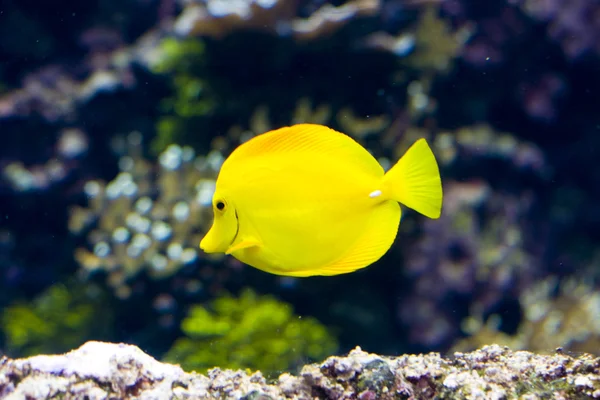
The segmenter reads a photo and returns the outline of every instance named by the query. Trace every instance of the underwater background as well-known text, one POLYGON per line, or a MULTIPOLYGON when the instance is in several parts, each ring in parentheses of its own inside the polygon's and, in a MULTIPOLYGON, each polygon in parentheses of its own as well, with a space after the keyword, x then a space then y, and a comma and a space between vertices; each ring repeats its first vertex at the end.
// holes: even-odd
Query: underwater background
POLYGON ((491 343, 546 353, 557 348, 599 354, 600 336, 600 49, 600 0, 92 0, 87 2, 4 0, 0 1, 0 353, 15 357, 68 351, 91 339, 135 344, 160 359, 202 372, 211 367, 260 369, 271 375, 360 346, 366 351, 387 354, 466 351, 491 343), (205 255, 197 246, 212 221, 211 196, 221 163, 238 144, 268 130, 299 122, 322 123, 352 136, 385 165, 395 162, 417 138, 427 138, 440 163, 444 193, 443 217, 436 221, 405 211, 394 246, 379 262, 355 273, 331 277, 291 278, 271 275, 245 265, 226 255, 205 255))

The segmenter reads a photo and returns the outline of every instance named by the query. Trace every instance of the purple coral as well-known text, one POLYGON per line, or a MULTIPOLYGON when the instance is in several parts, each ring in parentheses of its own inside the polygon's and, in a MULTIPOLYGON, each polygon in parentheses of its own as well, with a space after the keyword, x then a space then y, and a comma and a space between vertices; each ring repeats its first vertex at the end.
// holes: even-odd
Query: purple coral
POLYGON ((457 334, 460 319, 456 309, 461 302, 456 302, 457 296, 469 296, 485 311, 490 310, 506 297, 516 298, 522 288, 530 284, 541 271, 536 264, 536 254, 526 247, 526 219, 533 202, 530 195, 514 196, 495 192, 484 182, 461 183, 448 181, 445 185, 444 211, 440 220, 424 221, 422 239, 407 249, 406 274, 413 280, 411 294, 403 296, 399 309, 399 317, 409 328, 412 341, 430 347, 444 345, 457 334))
POLYGON ((600 8, 600 1, 596 0, 509 0, 509 3, 518 4, 524 12, 538 20, 546 22, 548 26, 547 30, 550 37, 559 43, 567 56, 572 59, 578 58, 588 52, 599 54, 600 50, 600 8))

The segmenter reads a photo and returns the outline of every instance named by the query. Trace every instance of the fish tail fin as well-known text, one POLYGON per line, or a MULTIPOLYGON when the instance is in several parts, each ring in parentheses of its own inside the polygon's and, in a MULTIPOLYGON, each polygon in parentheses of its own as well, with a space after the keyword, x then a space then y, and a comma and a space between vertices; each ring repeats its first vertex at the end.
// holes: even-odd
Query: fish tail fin
POLYGON ((437 219, 441 215, 442 201, 443 196, 440 173, 434 154, 425 139, 418 139, 383 177, 383 191, 388 199, 392 199, 432 219, 437 219))

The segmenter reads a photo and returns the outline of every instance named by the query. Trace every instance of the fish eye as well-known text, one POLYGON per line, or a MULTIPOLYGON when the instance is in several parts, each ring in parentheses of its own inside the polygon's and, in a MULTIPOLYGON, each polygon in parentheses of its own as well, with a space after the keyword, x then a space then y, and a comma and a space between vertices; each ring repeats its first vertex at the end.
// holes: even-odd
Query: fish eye
POLYGON ((218 201, 216 204, 216 208, 221 211, 224 210, 225 206, 225 203, 222 201, 218 201))

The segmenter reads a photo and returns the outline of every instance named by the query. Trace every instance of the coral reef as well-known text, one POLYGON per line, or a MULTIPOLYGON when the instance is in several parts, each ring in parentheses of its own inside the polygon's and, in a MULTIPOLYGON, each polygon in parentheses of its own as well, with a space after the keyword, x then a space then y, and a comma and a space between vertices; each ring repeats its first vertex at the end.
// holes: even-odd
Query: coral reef
POLYGON ((339 108, 335 114, 332 106, 327 104, 316 105, 308 98, 304 97, 297 100, 295 108, 289 113, 285 113, 287 121, 280 117, 278 123, 271 121, 268 105, 262 105, 256 108, 246 126, 238 125, 231 126, 224 135, 215 137, 211 145, 212 149, 227 155, 240 144, 259 134, 269 131, 278 127, 302 123, 322 124, 334 127, 364 143, 364 139, 370 135, 376 135, 384 131, 390 124, 388 115, 370 115, 364 116, 356 115, 350 107, 339 108))
POLYGON ((160 46, 163 56, 152 67, 152 71, 158 74, 165 74, 172 75, 172 95, 161 100, 160 107, 162 115, 156 122, 156 136, 153 140, 151 147, 155 154, 160 153, 171 144, 176 143, 182 145, 188 144, 187 140, 190 130, 196 132, 202 128, 203 118, 210 114, 215 105, 215 101, 211 96, 207 81, 201 77, 205 74, 201 72, 204 66, 204 47, 202 42, 196 39, 178 40, 174 38, 166 38, 161 42, 160 46))
POLYGON ((85 132, 80 129, 74 128, 67 128, 61 130, 58 134, 57 140, 53 154, 43 163, 28 166, 19 161, 10 161, 7 159, 2 160, 2 180, 13 190, 18 192, 41 191, 45 190, 53 185, 63 181, 79 166, 82 156, 87 152, 88 148, 89 140, 85 132))
POLYGON ((425 137, 431 142, 445 177, 443 213, 439 220, 417 222, 410 214, 404 217, 399 234, 409 239, 399 243, 407 286, 401 285, 398 315, 408 331, 409 342, 429 348, 441 349, 451 344, 459 333, 459 325, 470 305, 477 304, 486 313, 505 301, 515 300, 539 278, 544 276, 544 269, 540 262, 544 248, 530 238, 536 235, 541 239, 544 227, 534 216, 539 202, 531 190, 515 184, 511 177, 533 176, 530 180, 544 182, 551 172, 543 153, 534 144, 518 140, 508 133, 496 132, 486 125, 459 128, 454 131, 420 129, 410 126, 404 129, 391 128, 385 132, 381 140, 396 143, 392 159, 399 158, 418 137, 425 137), (483 178, 471 166, 491 161, 502 167, 503 173, 496 179, 489 173, 483 178))
POLYGON ((580 0, 508 0, 508 3, 516 4, 527 14, 548 24, 547 30, 550 37, 559 43, 566 55, 571 58, 577 58, 589 52, 600 54, 600 46, 597 39, 600 35, 600 23, 597 16, 600 11, 600 2, 596 1, 580 0))
MULTIPOLYGON (((156 124, 156 135, 151 144, 153 152, 158 153, 172 143, 191 146, 202 151, 207 151, 211 148, 219 150, 226 155, 244 140, 283 125, 307 122, 324 124, 335 121, 345 133, 358 137, 380 132, 389 124, 389 118, 385 115, 368 115, 364 118, 355 114, 349 106, 337 107, 322 103, 314 109, 311 99, 307 97, 300 97, 296 100, 291 94, 291 101, 295 101, 296 105, 293 111, 279 110, 278 119, 271 121, 269 117, 269 109, 272 104, 262 104, 255 106, 246 128, 240 124, 230 125, 225 135, 214 135, 211 141, 211 147, 207 146, 207 136, 198 135, 197 131, 214 130, 221 132, 223 128, 211 124, 209 120, 222 118, 226 104, 221 104, 221 115, 214 116, 219 108, 215 105, 224 100, 215 98, 214 90, 209 83, 211 79, 207 71, 207 59, 205 47, 200 40, 192 38, 182 39, 168 38, 161 43, 163 57, 153 65, 152 70, 156 73, 171 75, 173 94, 161 100, 160 107, 161 115, 156 124), (335 113, 335 119, 330 117, 335 113)), ((227 115, 227 120, 239 120, 238 116, 227 115)))
POLYGON ((484 321, 484 312, 478 305, 474 305, 469 317, 463 321, 463 330, 470 336, 457 342, 453 347, 456 351, 466 351, 474 349, 484 343, 496 343, 516 349, 539 351, 560 347, 567 351, 596 353, 600 342, 600 291, 588 282, 578 278, 566 278, 561 281, 553 276, 536 283, 522 293, 519 299, 523 321, 519 324, 516 332, 512 335, 502 331, 500 327, 503 319, 503 314, 492 314, 484 321))
POLYGON ((133 70, 134 66, 142 66, 149 69, 163 58, 162 47, 157 45, 166 34, 158 30, 151 30, 139 38, 136 42, 128 46, 118 46, 110 51, 103 51, 100 58, 95 58, 90 53, 88 61, 82 61, 79 73, 75 74, 64 65, 46 65, 25 76, 21 86, 16 89, 0 95, 0 120, 11 117, 21 117, 39 115, 51 122, 62 121, 75 121, 77 117, 77 107, 88 102, 100 93, 113 92, 121 88, 132 89, 137 83, 135 74, 133 70))
POLYGON ((553 171, 541 149, 534 143, 518 139, 515 135, 505 132, 495 131, 489 124, 483 124, 461 127, 453 131, 442 129, 429 129, 407 124, 404 119, 393 123, 382 133, 381 142, 393 148, 392 156, 397 159, 419 138, 426 138, 431 144, 441 167, 447 172, 444 176, 451 176, 456 174, 456 169, 463 168, 464 164, 470 165, 477 161, 497 160, 505 164, 508 170, 513 169, 521 173, 530 173, 541 180, 547 179, 553 171))
POLYGON ((55 284, 30 302, 17 302, 4 308, 0 320, 0 331, 5 337, 5 353, 17 357, 21 357, 44 353, 67 351, 91 339, 104 339, 108 337, 112 325, 111 310, 106 307, 106 300, 101 289, 94 285, 72 284, 66 286, 62 284, 55 284))
MULTIPOLYGON (((86 276, 97 271, 105 271, 108 275, 108 283, 119 297, 127 298, 131 291, 129 281, 143 270, 155 279, 172 276, 183 266, 198 262, 198 242, 212 219, 211 200, 217 171, 223 158, 217 152, 204 157, 197 156, 191 148, 171 145, 159 157, 159 163, 155 166, 143 157, 142 136, 134 131, 120 144, 119 175, 109 183, 97 181, 87 181, 84 189, 89 200, 87 207, 73 207, 69 223, 69 230, 76 235, 86 232, 91 250, 79 247, 74 255, 81 266, 81 272, 86 276)), ((217 275, 226 276, 228 271, 223 267, 217 275)))
POLYGON ((584 354, 574 357, 559 352, 551 355, 540 355, 523 351, 514 352, 496 345, 488 346, 470 353, 455 353, 453 358, 445 359, 436 353, 387 357, 365 352, 357 347, 344 357, 331 357, 319 364, 307 364, 298 375, 282 374, 276 382, 268 383, 259 371, 252 373, 214 368, 205 375, 185 373, 179 366, 160 363, 134 346, 99 342, 89 342, 65 355, 42 355, 14 360, 3 358, 0 362, 0 395, 5 399, 87 398, 154 399, 158 398, 280 399, 310 400, 315 398, 342 399, 417 399, 450 398, 459 400, 517 398, 522 400, 543 398, 568 399, 591 399, 600 397, 600 359, 584 354))
POLYGON ((453 132, 442 130, 435 138, 435 145, 442 159, 441 163, 447 165, 456 164, 462 160, 475 158, 486 159, 497 159, 503 161, 508 167, 523 171, 530 171, 541 179, 547 179, 552 171, 546 158, 541 149, 533 143, 518 139, 514 134, 494 131, 487 123, 473 126, 462 127, 453 132))
POLYGON ((381 32, 375 33, 364 39, 365 46, 388 51, 400 57, 406 56, 402 63, 405 67, 409 67, 423 74, 440 73, 447 73, 452 65, 452 61, 460 55, 463 47, 471 36, 473 28, 472 24, 467 24, 457 29, 453 29, 448 20, 439 16, 439 8, 429 5, 421 14, 412 31, 404 32, 396 36, 381 32))
POLYGON ((0 97, 0 118, 16 116, 26 116, 36 113, 41 115, 49 121, 55 121, 61 118, 72 118, 78 103, 87 101, 97 93, 114 90, 123 84, 132 85, 132 77, 127 70, 119 68, 112 71, 99 71, 92 73, 85 81, 78 81, 73 77, 69 76, 60 66, 47 66, 31 74, 26 77, 21 88, 7 93, 0 97))
POLYGON ((187 36, 208 36, 216 38, 222 38, 226 35, 239 30, 259 30, 282 36, 291 36, 299 41, 315 40, 338 30, 350 21, 356 18, 378 14, 381 6, 380 0, 351 0, 340 6, 325 3, 305 18, 298 17, 298 2, 294 0, 289 1, 281 0, 239 0, 235 1, 213 0, 188 0, 182 2, 184 6, 183 12, 178 16, 173 29, 178 35, 187 36))
POLYGON ((281 302, 270 296, 259 296, 250 289, 245 289, 238 298, 223 296, 216 299, 207 307, 198 305, 192 306, 187 317, 182 322, 182 329, 185 336, 176 341, 165 357, 165 361, 181 364, 184 369, 204 373, 210 368, 217 366, 222 368, 259 370, 268 375, 273 375, 296 367, 307 359, 317 360, 335 352, 337 347, 336 341, 323 325, 311 317, 300 317, 293 315, 291 305, 281 302))
POLYGON ((462 296, 478 303, 485 313, 505 298, 516 297, 535 280, 540 270, 536 265, 537 256, 525 244, 527 224, 526 217, 531 205, 529 196, 516 197, 496 193, 484 182, 445 182, 444 212, 439 223, 424 222, 421 240, 407 248, 405 267, 407 276, 413 281, 408 298, 402 300, 400 310, 401 319, 409 326, 412 340, 428 346, 436 346, 456 336, 460 316, 456 312, 456 301, 462 296))
POLYGON ((59 64, 71 66, 70 71, 77 73, 80 62, 102 62, 102 53, 135 41, 139 36, 153 27, 168 21, 171 16, 167 7, 163 7, 159 0, 142 4, 136 2, 104 1, 100 3, 84 3, 70 4, 62 2, 53 4, 41 3, 34 4, 15 0, 5 0, 3 4, 3 11, 0 17, 0 59, 4 60, 0 68, 0 76, 3 84, 10 88, 18 87, 20 78, 43 64, 59 64), (55 19, 50 17, 51 14, 59 17, 55 19), (143 13, 138 12, 143 6, 143 13))

